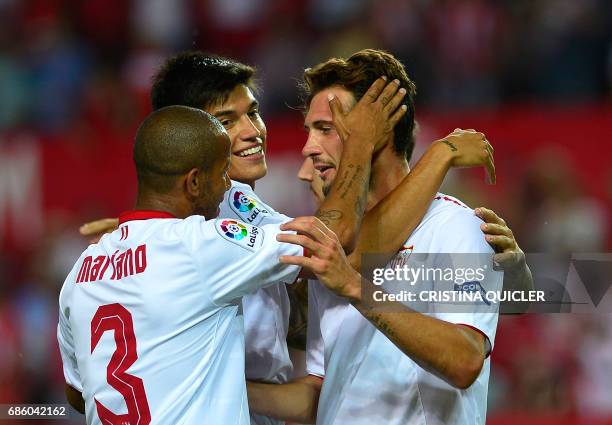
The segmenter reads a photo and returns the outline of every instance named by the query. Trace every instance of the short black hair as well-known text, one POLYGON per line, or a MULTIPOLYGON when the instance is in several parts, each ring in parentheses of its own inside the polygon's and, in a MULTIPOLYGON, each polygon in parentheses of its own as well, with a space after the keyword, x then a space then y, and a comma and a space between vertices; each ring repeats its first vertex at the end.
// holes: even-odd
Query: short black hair
POLYGON ((211 115, 201 109, 176 105, 161 108, 151 113, 138 128, 133 149, 133 158, 136 168, 139 190, 148 190, 157 193, 167 193, 173 188, 177 178, 183 174, 194 168, 208 171, 223 153, 220 149, 218 141, 219 137, 227 137, 226 133, 220 122, 211 115))
POLYGON ((202 109, 221 104, 227 100, 232 90, 238 85, 243 84, 255 92, 257 88, 253 80, 255 68, 228 58, 204 53, 200 51, 185 51, 167 59, 155 76, 151 92, 151 99, 153 110, 173 105, 179 105, 193 107, 202 109))
POLYGON ((313 97, 321 91, 335 85, 340 86, 352 93, 356 101, 360 100, 374 82, 382 76, 387 76, 389 80, 398 79, 401 87, 406 88, 406 94, 401 104, 407 106, 407 111, 395 126, 394 131, 394 150, 397 154, 410 160, 414 148, 415 110, 414 99, 416 95, 416 85, 409 77, 402 63, 392 55, 382 50, 364 49, 353 54, 348 59, 332 58, 304 71, 302 89, 304 93, 304 108, 307 110, 313 97))

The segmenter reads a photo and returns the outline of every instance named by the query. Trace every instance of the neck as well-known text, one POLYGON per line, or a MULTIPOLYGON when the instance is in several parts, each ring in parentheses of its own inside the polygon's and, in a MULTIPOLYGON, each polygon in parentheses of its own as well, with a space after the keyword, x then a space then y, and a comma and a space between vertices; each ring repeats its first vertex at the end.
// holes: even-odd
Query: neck
POLYGON ((135 210, 151 210, 167 212, 178 218, 185 218, 193 214, 189 207, 186 203, 181 201, 171 194, 152 194, 139 191, 136 203, 135 210))
POLYGON ((397 187, 410 171, 407 161, 401 158, 393 151, 391 142, 384 148, 372 162, 371 177, 366 210, 367 212, 373 208, 394 189, 397 187))

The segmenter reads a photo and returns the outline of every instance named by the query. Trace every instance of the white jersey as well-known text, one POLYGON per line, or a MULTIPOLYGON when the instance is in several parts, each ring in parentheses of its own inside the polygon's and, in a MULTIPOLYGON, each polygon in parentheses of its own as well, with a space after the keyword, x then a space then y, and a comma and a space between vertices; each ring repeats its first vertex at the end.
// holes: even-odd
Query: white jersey
POLYGON ((58 337, 66 382, 84 395, 87 424, 198 424, 202 423, 249 424, 249 418, 244 371, 245 352, 241 297, 262 287, 280 282, 293 283, 300 268, 279 264, 279 255, 302 255, 301 247, 277 242, 278 225, 254 226, 229 218, 206 221, 203 216, 193 216, 183 220, 170 217, 166 212, 136 211, 121 215, 118 229, 87 248, 66 279, 60 295, 60 315, 58 337))
MULTIPOLYGON (((464 425, 485 424, 490 360, 486 359, 481 372, 476 381, 466 390, 457 389, 420 367, 400 350, 344 299, 335 295, 317 281, 310 281, 309 286, 309 311, 307 361, 307 373, 324 377, 318 408, 317 424, 365 424, 464 425)), ((486 272, 478 284, 490 291, 502 290, 503 273, 492 271, 492 252, 479 228, 481 221, 471 210, 454 198, 438 194, 422 221, 395 258, 387 264, 388 268, 403 262, 413 253, 488 253, 476 257, 486 272)), ((425 313, 445 321, 470 326, 484 334, 493 347, 498 316, 495 307, 492 312, 442 312, 431 308, 425 313)), ((449 283, 434 280, 419 283, 430 289, 440 289, 449 283)), ((433 260, 437 261, 441 254, 433 254, 433 260)))
MULTIPOLYGON (((246 358, 245 369, 246 379, 274 383, 286 383, 292 374, 293 368, 289 355, 286 340, 288 328, 290 309, 289 299, 285 284, 281 283, 262 288, 253 293, 244 296, 242 300, 244 318, 246 358)), ((250 186, 236 181, 232 181, 232 188, 225 193, 224 199, 220 207, 220 217, 233 217, 250 224, 260 226, 268 224, 279 224, 290 220, 291 218, 277 212, 258 197, 250 186)), ((279 425, 284 422, 267 417, 251 413, 251 425, 279 425)))

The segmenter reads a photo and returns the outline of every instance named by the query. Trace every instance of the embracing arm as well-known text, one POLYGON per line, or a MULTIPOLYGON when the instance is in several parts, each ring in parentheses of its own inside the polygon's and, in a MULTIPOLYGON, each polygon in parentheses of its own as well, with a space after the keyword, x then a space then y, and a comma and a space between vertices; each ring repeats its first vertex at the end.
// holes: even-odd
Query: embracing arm
POLYGON ((356 309, 378 329, 382 332, 403 352, 426 370, 458 388, 467 388, 477 379, 487 355, 488 341, 481 333, 467 326, 452 323, 415 312, 400 304, 401 312, 376 312, 362 302, 362 284, 371 284, 351 267, 335 235, 329 229, 319 226, 314 220, 305 218, 295 220, 287 224, 288 229, 302 233, 297 235, 288 234, 278 235, 281 241, 301 245, 310 251, 312 257, 281 257, 281 262, 300 265, 313 271, 321 283, 340 296, 348 298, 356 309))
POLYGON ((322 378, 313 375, 309 375, 284 384, 271 384, 247 381, 247 390, 250 409, 259 414, 272 417, 280 420, 308 424, 315 423, 319 396, 322 384, 322 378))
POLYGON ((359 274, 353 284, 357 289, 351 291, 354 295, 351 301, 354 307, 405 354, 427 371, 437 376, 456 388, 466 389, 478 378, 487 354, 487 341, 483 335, 470 327, 448 322, 415 312, 401 305, 402 312, 377 312, 361 303, 361 289, 362 279, 359 274))
POLYGON ((446 174, 451 167, 465 167, 486 166, 488 182, 495 183, 495 170, 493 160, 493 149, 484 134, 471 130, 457 129, 446 137, 433 143, 410 172, 395 189, 364 215, 356 247, 349 257, 352 266, 357 270, 361 269, 362 254, 373 253, 387 255, 383 265, 398 251, 423 218, 433 198, 443 181, 446 174))

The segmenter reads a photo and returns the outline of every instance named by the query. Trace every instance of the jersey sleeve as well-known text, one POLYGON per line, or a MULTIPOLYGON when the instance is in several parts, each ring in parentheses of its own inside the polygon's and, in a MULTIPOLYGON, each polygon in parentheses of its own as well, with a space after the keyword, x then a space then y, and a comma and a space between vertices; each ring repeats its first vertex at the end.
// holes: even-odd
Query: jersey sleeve
POLYGON ((66 383, 81 393, 83 389, 80 374, 78 368, 74 346, 74 342, 69 320, 70 308, 66 302, 67 295, 65 290, 62 290, 60 297, 60 304, 59 321, 57 329, 57 336, 63 367, 63 371, 66 383))
POLYGON ((278 242, 275 237, 281 232, 278 224, 270 224, 259 227, 233 219, 224 218, 209 221, 199 220, 195 255, 200 264, 200 270, 210 298, 216 305, 223 305, 232 302, 238 298, 264 287, 281 282, 293 284, 301 268, 298 266, 282 264, 279 260, 279 256, 303 256, 302 246, 278 242))
POLYGON ((220 217, 231 217, 252 225, 261 226, 268 224, 279 224, 290 220, 291 218, 283 214, 279 213, 260 199, 250 186, 238 182, 232 181, 232 187, 225 193, 223 202, 220 206, 220 217))
POLYGON ((308 323, 307 332, 306 355, 306 370, 307 374, 324 377, 325 373, 324 362, 324 345, 321 331, 319 309, 317 293, 319 284, 317 281, 309 280, 308 303, 308 323))
POLYGON ((487 346, 487 356, 493 350, 498 318, 499 305, 487 300, 487 293, 501 291, 503 284, 503 272, 493 270, 493 250, 486 242, 480 227, 482 221, 474 215, 472 210, 465 210, 452 215, 439 229, 440 235, 439 239, 444 245, 438 250, 445 253, 436 256, 436 268, 446 270, 451 269, 455 272, 453 280, 438 280, 433 283, 433 288, 459 292, 480 292, 482 300, 474 301, 458 306, 451 303, 444 303, 434 304, 433 316, 441 320, 469 327, 484 335, 487 346))

